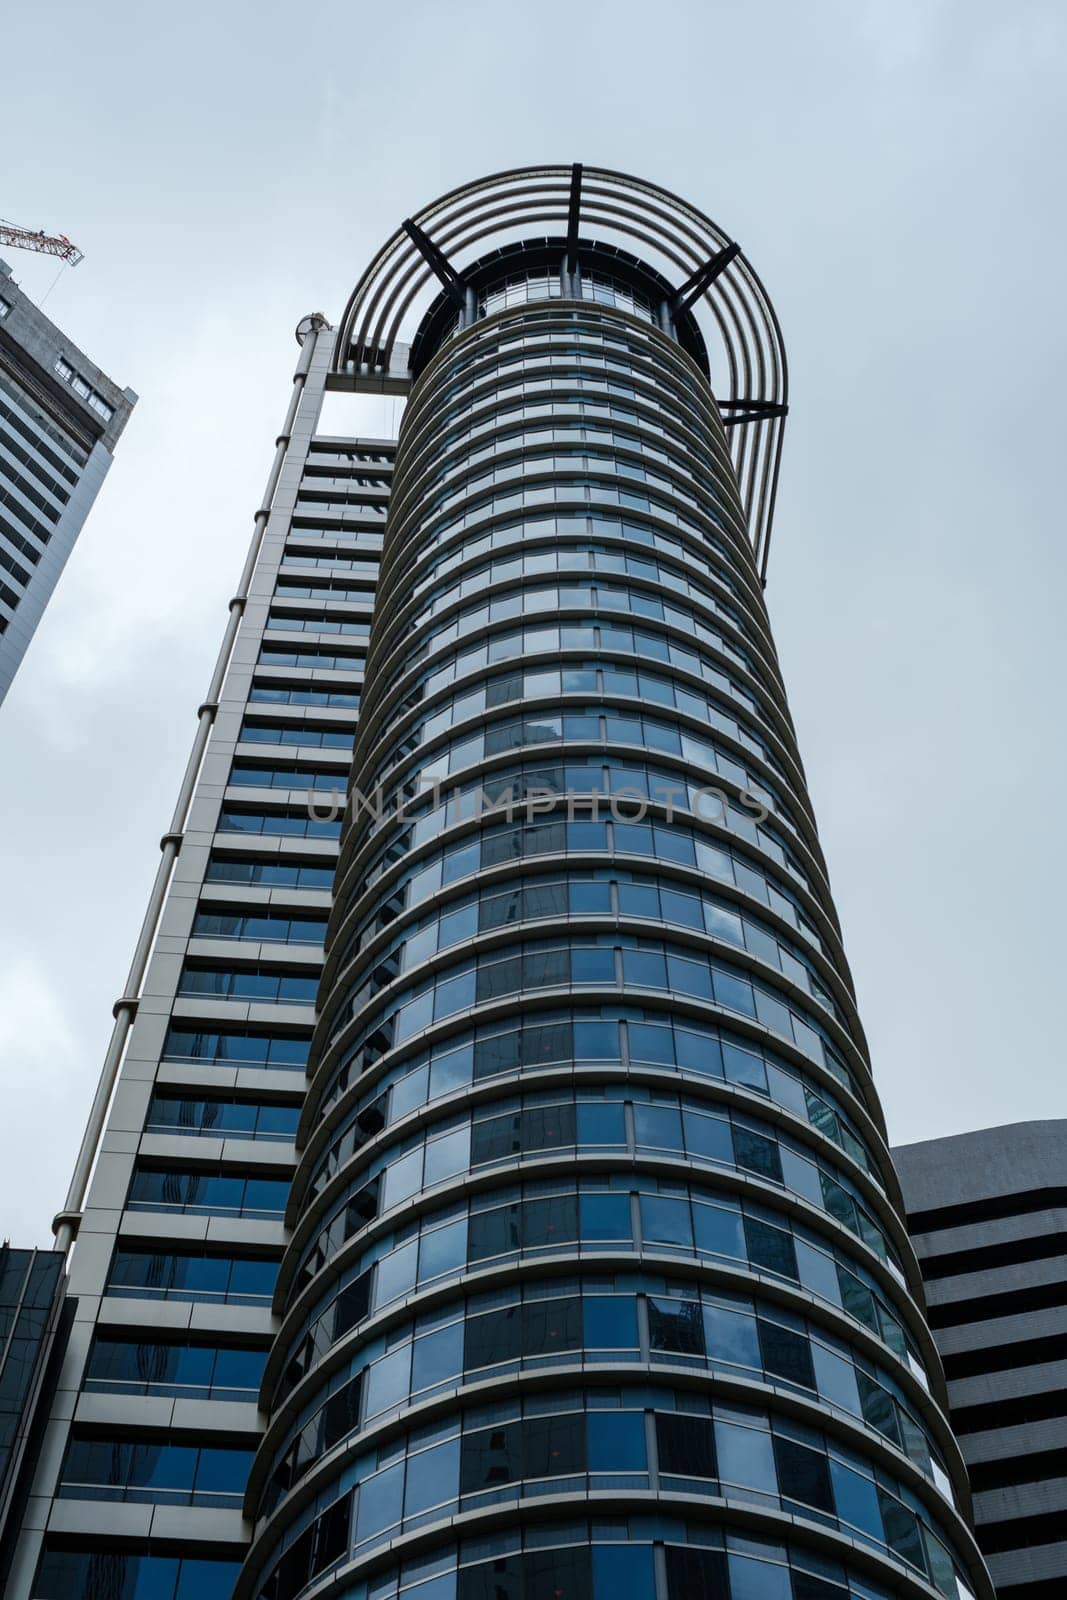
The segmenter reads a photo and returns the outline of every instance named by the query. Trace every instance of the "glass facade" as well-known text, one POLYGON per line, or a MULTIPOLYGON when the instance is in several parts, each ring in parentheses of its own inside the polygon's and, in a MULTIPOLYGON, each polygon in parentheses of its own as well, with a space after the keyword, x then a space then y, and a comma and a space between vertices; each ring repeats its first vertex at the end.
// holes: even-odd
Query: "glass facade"
POLYGON ((226 660, 203 768, 198 770, 162 917, 162 931, 148 968, 69 1268, 73 1328, 9 1585, 11 1599, 230 1600, 249 1538, 242 1505, 263 1420, 257 1404, 275 1323, 272 1315, 330 904, 340 822, 309 811, 309 796, 343 795, 350 765, 381 540, 379 509, 359 500, 371 461, 376 495, 387 494, 394 447, 315 437, 327 352, 316 344, 303 352, 299 402, 283 448, 291 482, 271 498, 271 518, 258 544, 234 650, 226 660), (317 502, 314 535, 299 522, 295 501, 318 493, 326 469, 335 501, 344 483, 344 511, 317 502))
POLYGON ((5 331, 0 343, 0 701, 4 698, 93 503, 136 398, 131 390, 121 390, 40 311, 14 281, 5 261, 0 261, 0 317, 5 331))
POLYGON ((705 378, 637 294, 588 269, 580 301, 549 271, 487 285, 475 321, 451 327, 415 384, 401 434, 337 877, 276 1309, 281 1321, 261 1393, 271 1418, 251 1475, 246 1508, 258 1531, 237 1592, 254 1600, 292 1600, 323 1585, 354 1599, 521 1600, 552 1596, 806 1600, 932 1592, 962 1600, 972 1593, 953 1445, 931 1393, 930 1357, 849 976, 723 426, 705 378))
POLYGON ((88 1194, 69 1201, 77 1320, 11 1591, 12 1600, 223 1600, 897 1600, 993 1600, 966 1524, 967 1481, 940 1403, 943 1391, 761 588, 776 473, 776 323, 747 262, 716 305, 729 360, 718 367, 692 307, 721 234, 673 196, 600 171, 572 254, 565 237, 514 242, 529 219, 509 186, 527 180, 566 229, 574 177, 542 168, 444 197, 475 261, 442 291, 403 232, 373 262, 336 330, 306 318, 293 398, 211 694, 179 846, 88 1194), (326 431, 323 402, 352 389, 407 396, 397 444, 326 431), (592 241, 630 211, 637 221, 616 245, 592 241))
POLYGON ((45 1388, 48 1366, 57 1360, 63 1343, 63 1258, 58 1252, 12 1249, 6 1241, 0 1247, 0 1590, 4 1586, 27 1477, 32 1469, 37 1429, 39 1397, 45 1388))

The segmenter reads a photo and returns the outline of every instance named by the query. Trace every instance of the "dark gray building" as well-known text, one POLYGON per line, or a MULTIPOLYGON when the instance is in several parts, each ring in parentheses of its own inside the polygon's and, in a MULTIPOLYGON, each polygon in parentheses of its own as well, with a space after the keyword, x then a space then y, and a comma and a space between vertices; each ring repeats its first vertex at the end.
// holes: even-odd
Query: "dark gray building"
POLYGON ((929 1320, 946 1372, 951 1418, 971 1476, 978 1539, 1002 1600, 1062 1600, 1067 1593, 1067 1120, 1022 1123, 894 1148, 913 1240, 925 1280, 929 1320))
POLYGON ((337 327, 306 317, 291 399, 126 988, 74 1180, 56 1228, 78 1307, 9 1590, 10 1600, 299 1600, 945 1600, 992 1600, 968 1521, 967 1476, 943 1409, 940 1374, 763 597, 787 393, 784 345, 767 293, 741 250, 700 211, 657 186, 602 169, 547 167, 500 174, 455 190, 401 225, 364 272, 337 327), (325 422, 324 404, 372 393, 407 400, 397 442, 325 422))
POLYGON ((43 314, 14 282, 8 264, 0 259, 0 702, 5 696, 113 459, 114 450, 137 397, 131 389, 120 389, 43 314))
POLYGON ((0 1591, 3 1586, 17 1534, 26 1476, 32 1469, 33 1447, 40 1423, 39 1402, 48 1408, 46 1376, 58 1352, 65 1302, 64 1258, 58 1250, 14 1249, 5 1242, 0 1247, 0 1591))

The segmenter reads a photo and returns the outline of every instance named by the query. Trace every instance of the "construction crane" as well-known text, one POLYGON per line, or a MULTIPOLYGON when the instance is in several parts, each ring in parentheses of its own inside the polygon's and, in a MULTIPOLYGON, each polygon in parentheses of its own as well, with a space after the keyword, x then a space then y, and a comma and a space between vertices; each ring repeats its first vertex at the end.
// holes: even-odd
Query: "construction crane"
POLYGON ((0 245, 6 245, 60 258, 74 267, 83 259, 83 254, 65 235, 53 236, 40 231, 29 230, 0 219, 0 245))

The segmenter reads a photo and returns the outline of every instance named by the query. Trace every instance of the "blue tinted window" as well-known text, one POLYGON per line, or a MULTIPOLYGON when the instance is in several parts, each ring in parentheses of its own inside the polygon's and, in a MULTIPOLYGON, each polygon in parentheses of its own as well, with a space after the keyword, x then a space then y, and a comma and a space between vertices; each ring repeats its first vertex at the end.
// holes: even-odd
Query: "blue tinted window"
POLYGON ((238 1259, 233 1262, 233 1270, 230 1287, 231 1293, 265 1298, 269 1298, 273 1293, 280 1263, 260 1260, 238 1259))
POLYGON ((403 1501, 404 1463, 400 1462, 369 1478, 359 1488, 357 1505, 356 1540, 360 1541, 397 1523, 401 1517, 403 1501))
MULTIPOLYGON (((837 1266, 832 1258, 803 1239, 798 1237, 795 1242, 799 1279, 803 1286, 833 1304, 841 1305, 842 1297, 837 1266)), ((869 1306, 869 1293, 865 1302, 869 1306)))
MULTIPOLYGON (((91 1552, 46 1550, 38 1574, 34 1591, 39 1600, 96 1600, 96 1596, 114 1593, 121 1600, 174 1600, 180 1565, 177 1558, 145 1555, 112 1550, 91 1552)), ((204 1590, 205 1600, 219 1600, 230 1593, 239 1568, 239 1563, 205 1563, 186 1564, 220 1569, 226 1576, 229 1588, 220 1587, 216 1576, 215 1587, 204 1590)))
POLYGON ((641 1412, 591 1411, 587 1419, 588 1441, 588 1465, 590 1471, 603 1472, 613 1471, 630 1472, 643 1471, 647 1464, 644 1417, 641 1412))
POLYGON ((609 949, 602 949, 587 947, 579 947, 571 950, 571 974, 573 983, 614 985, 615 977, 614 952, 609 949))
POLYGON ((699 1251, 733 1259, 744 1260, 746 1255, 741 1214, 735 1209, 728 1209, 722 1206, 694 1203, 693 1211, 696 1246, 699 1251))
POLYGON ((729 1557, 730 1592, 731 1600, 793 1600, 789 1569, 783 1564, 774 1564, 731 1553, 729 1557))
POLYGON ((424 1234, 419 1257, 419 1280, 423 1281, 443 1273, 457 1270, 465 1264, 467 1251, 467 1222, 465 1218, 424 1234))
POLYGON ((855 1371, 851 1361, 831 1351, 817 1341, 812 1341, 811 1349, 817 1388, 822 1396, 856 1415, 861 1413, 855 1371))
MULTIPOLYGON (((670 955, 667 961, 667 983, 672 991, 689 995, 708 1000, 712 1000, 712 988, 711 975, 705 962, 670 955)), ((717 991, 714 998, 719 999, 717 991)))
POLYGON ((753 1217, 745 1216, 745 1235, 751 1264, 794 1280, 797 1278, 796 1258, 792 1236, 781 1228, 773 1226, 753 1217))
POLYGON ((380 1360, 372 1364, 368 1371, 367 1416, 373 1416, 404 1398, 408 1394, 411 1346, 402 1346, 380 1360))
POLYGON ((430 1449, 414 1453, 408 1458, 404 1508, 406 1515, 412 1515, 442 1504, 455 1498, 459 1490, 460 1440, 456 1438, 430 1449))
POLYGON ((580 1103, 577 1108, 577 1124, 579 1141, 583 1145, 624 1145, 626 1141, 624 1111, 621 1103, 580 1103))
POLYGON ((663 954, 657 951, 651 951, 624 949, 622 953, 624 982, 637 986, 655 988, 661 990, 665 988, 667 980, 665 960, 663 954))
POLYGON ((713 1077, 723 1077, 722 1048, 718 1039, 706 1035, 679 1028, 674 1031, 678 1065, 684 1070, 696 1072, 713 1077))
POLYGON ((203 1448, 200 1452, 200 1457, 196 1478, 196 1487, 198 1492, 243 1494, 251 1467, 254 1451, 222 1448, 203 1448))
POLYGON ((874 1483, 867 1477, 858 1473, 831 1457, 830 1468, 837 1514, 840 1519, 880 1540, 884 1536, 877 1492, 874 1483))
POLYGON ((638 1343, 636 1309, 636 1300, 629 1296, 587 1296, 583 1297, 584 1344, 591 1349, 635 1349, 638 1343))
POLYGON ((586 1060, 617 1059, 619 1052, 618 1024, 611 1022, 579 1022, 574 1024, 574 1055, 577 1060, 586 1060))
POLYGON ((714 974, 716 1004, 755 1018, 755 1006, 753 998, 752 985, 748 982, 716 968, 714 974))
POLYGON ((677 1106, 648 1105, 639 1102, 634 1105, 634 1122, 637 1145, 680 1152, 683 1147, 681 1115, 677 1106))
POLYGON ((632 1236, 631 1229, 629 1197, 623 1194, 594 1194, 582 1194, 580 1201, 581 1235, 583 1240, 630 1240, 632 1236))
POLYGON ((685 1140, 686 1150, 691 1157, 730 1164, 733 1154, 729 1122, 723 1117, 711 1116, 687 1110, 684 1114, 685 1140))
MULTIPOLYGON (((382 1305, 411 1290, 415 1286, 418 1255, 418 1244, 416 1240, 412 1240, 383 1257, 378 1263, 375 1296, 375 1304, 382 1305)), ((427 1241, 432 1240, 435 1235, 427 1235, 427 1241)))
POLYGON ((768 1433, 752 1428, 716 1420, 715 1431, 720 1473, 723 1482, 775 1494, 777 1483, 771 1437, 768 1433))
POLYGON ((648 1545, 598 1545, 593 1547, 593 1600, 642 1600, 653 1600, 656 1594, 652 1550, 648 1545))
POLYGON ((652 1242, 674 1244, 691 1247, 693 1240, 693 1230, 689 1204, 687 1200, 661 1196, 642 1195, 641 1200, 642 1233, 645 1240, 652 1242))
POLYGON ((272 1134, 292 1138, 296 1132, 300 1116, 300 1106, 263 1105, 259 1109, 257 1121, 257 1130, 262 1134, 272 1134))
POLYGON ((456 1600, 458 1574, 454 1571, 449 1571, 405 1589, 405 1600, 456 1600))
POLYGON ((706 1342, 709 1359, 759 1370, 762 1364, 755 1316, 751 1312, 731 1309, 713 1304, 705 1304, 703 1312, 706 1342))
POLYGON ((267 1350, 248 1350, 232 1348, 220 1348, 217 1353, 214 1372, 215 1387, 258 1390, 267 1358, 267 1350))
POLYGON ((629 1024, 630 1055, 635 1060, 671 1065, 674 1061, 674 1045, 671 1029, 667 1027, 636 1023, 629 1024))
POLYGON ((451 1379, 463 1371, 463 1340, 464 1330, 461 1322, 456 1323, 423 1336, 414 1342, 411 1384, 413 1393, 451 1379))
POLYGON ((654 1350, 701 1356, 705 1354, 704 1336, 699 1302, 692 1300, 673 1300, 649 1298, 647 1302, 649 1325, 650 1346, 654 1350))

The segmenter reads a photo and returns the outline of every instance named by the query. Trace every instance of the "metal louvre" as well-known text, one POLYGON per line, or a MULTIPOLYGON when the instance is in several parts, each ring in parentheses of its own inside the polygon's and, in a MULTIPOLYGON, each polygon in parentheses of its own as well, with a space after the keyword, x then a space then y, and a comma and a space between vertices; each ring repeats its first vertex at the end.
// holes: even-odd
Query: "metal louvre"
MULTIPOLYGON (((583 239, 632 249, 683 292, 719 256, 725 260, 690 306, 708 346, 713 391, 723 414, 754 554, 761 577, 766 574, 788 395, 787 360, 777 316, 759 277, 742 252, 729 256, 734 241, 703 213, 657 185, 607 169, 587 168, 580 170, 580 220, 583 239)), ((357 283, 338 328, 332 366, 333 374, 373 380, 388 364, 395 346, 410 341, 442 284, 412 234, 422 232, 459 272, 490 245, 521 240, 553 230, 572 236, 576 168, 562 165, 509 170, 453 190, 414 214, 415 230, 398 227, 357 283)))

